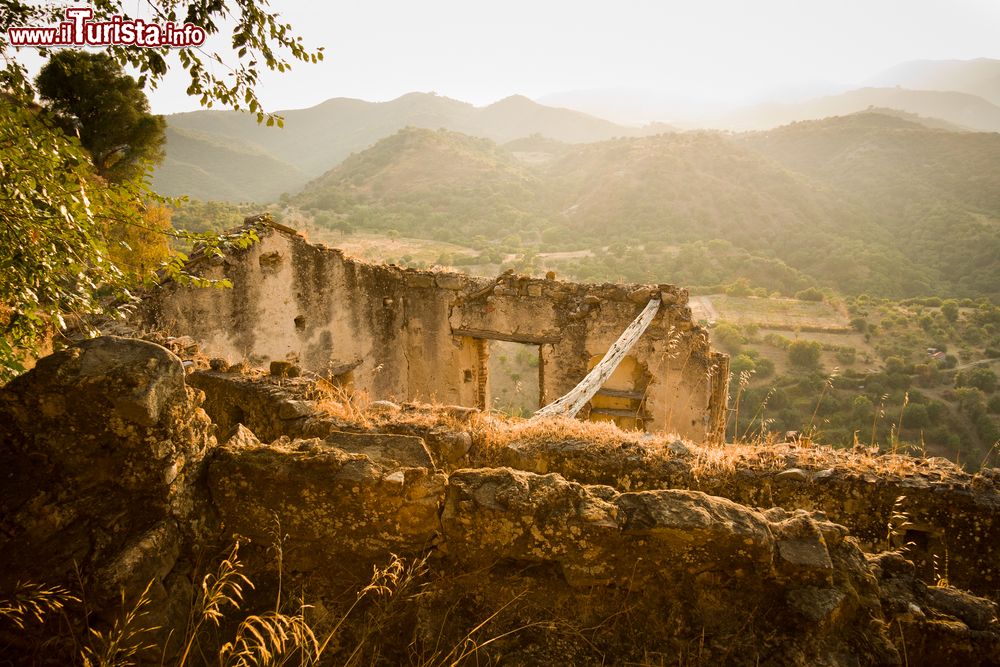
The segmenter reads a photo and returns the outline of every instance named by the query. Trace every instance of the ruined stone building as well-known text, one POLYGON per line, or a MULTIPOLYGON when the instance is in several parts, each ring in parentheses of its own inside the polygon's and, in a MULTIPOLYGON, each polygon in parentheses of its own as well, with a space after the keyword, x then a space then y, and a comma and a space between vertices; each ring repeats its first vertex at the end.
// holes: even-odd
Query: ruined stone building
POLYGON ((591 285, 505 274, 494 280, 455 273, 424 271, 368 263, 345 256, 342 251, 311 243, 293 230, 271 222, 260 223, 261 241, 246 250, 232 251, 223 258, 195 260, 192 268, 209 278, 230 278, 234 288, 219 290, 193 289, 167 283, 148 297, 145 307, 145 324, 198 339, 207 354, 261 364, 276 360, 294 360, 305 370, 324 376, 378 399, 431 401, 483 408, 490 406, 489 358, 491 341, 509 341, 533 347, 538 356, 538 406, 546 405, 575 387, 652 297, 662 299, 657 316, 615 372, 579 416, 590 420, 613 420, 623 427, 675 433, 697 442, 722 436, 727 398, 728 356, 711 351, 707 331, 693 324, 686 291, 671 285, 591 285))

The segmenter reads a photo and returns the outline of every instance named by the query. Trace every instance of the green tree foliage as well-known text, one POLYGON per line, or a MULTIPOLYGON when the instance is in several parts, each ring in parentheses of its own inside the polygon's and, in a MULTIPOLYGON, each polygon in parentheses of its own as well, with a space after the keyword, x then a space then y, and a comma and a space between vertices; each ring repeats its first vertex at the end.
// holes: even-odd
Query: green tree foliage
POLYGON ((986 396, 980 389, 969 387, 964 387, 956 390, 955 394, 957 395, 959 409, 964 413, 970 417, 975 418, 986 412, 986 396))
POLYGON ((233 204, 226 202, 192 200, 172 203, 171 214, 172 223, 175 228, 188 230, 197 233, 213 232, 217 233, 225 231, 240 225, 245 218, 256 211, 257 206, 233 204))
POLYGON ((800 368, 815 368, 819 366, 819 362, 822 350, 821 344, 816 341, 810 340, 796 340, 791 342, 788 348, 788 352, 789 362, 793 365, 800 368))
POLYGON ((353 225, 346 221, 340 221, 331 225, 332 228, 340 232, 342 236, 350 235, 354 233, 355 229, 353 225))
POLYGON ((109 254, 111 261, 127 275, 132 283, 140 281, 147 277, 167 260, 171 253, 169 240, 174 233, 169 208, 153 202, 149 202, 142 213, 141 220, 135 221, 128 220, 112 222, 108 229, 108 237, 116 241, 110 245, 109 254))
POLYGON ((108 180, 119 182, 142 175, 150 165, 160 162, 164 155, 163 148, 166 123, 163 117, 150 114, 146 96, 133 78, 125 74, 119 64, 106 53, 64 49, 55 53, 41 70, 36 80, 39 95, 68 137, 78 133, 82 145, 88 150, 97 173, 108 180))
POLYGON ((852 415, 856 423, 865 423, 872 418, 874 411, 874 405, 870 398, 862 393, 854 397, 851 405, 852 415))
POLYGON ((758 289, 815 299, 834 289, 842 293, 903 297, 934 294, 999 297, 1000 239, 991 223, 1000 217, 1000 135, 940 131, 879 114, 857 114, 746 135, 694 132, 617 139, 565 147, 545 162, 527 163, 493 142, 446 131, 407 128, 348 158, 292 199, 302 207, 315 206, 345 214, 358 228, 379 231, 396 228, 405 236, 460 243, 481 252, 519 237, 521 246, 508 252, 582 252, 555 265, 561 274, 585 280, 668 281, 711 293, 725 290, 758 294, 758 289))
POLYGON ((111 259, 107 229, 110 224, 139 224, 142 218, 136 192, 125 188, 110 188, 94 177, 89 157, 77 140, 68 138, 38 115, 36 111, 8 99, 0 98, 0 281, 0 302, 7 311, 2 314, 4 330, 0 345, 0 380, 5 380, 21 370, 20 359, 34 351, 45 332, 63 323, 64 315, 80 316, 101 311, 98 289, 123 292, 125 288, 124 274, 111 259))
POLYGON ((922 404, 908 404, 903 414, 903 419, 902 426, 906 428, 920 428, 928 426, 931 423, 926 406, 922 404))
POLYGON ((725 293, 730 296, 743 297, 749 296, 752 294, 752 290, 746 278, 741 278, 726 288, 725 293))
POLYGON ((800 300, 811 301, 823 301, 824 297, 822 292, 814 287, 812 287, 799 291, 795 293, 795 298, 800 300))
POLYGON ((847 347, 837 350, 836 355, 837 361, 845 366, 849 366, 855 363, 856 359, 856 349, 847 347))
MULTIPOLYGON (((165 238, 171 236, 202 244, 207 254, 220 254, 224 246, 244 247, 258 238, 252 229, 226 236, 191 234, 170 229, 168 214, 151 200, 152 195, 141 181, 134 179, 112 184, 96 175, 88 153, 76 138, 69 138, 36 110, 13 99, 0 97, 0 327, 0 381, 5 381, 23 370, 22 359, 35 354, 41 342, 71 318, 84 325, 86 316, 100 314, 123 317, 129 313, 133 299, 130 290, 136 279, 156 268, 166 255, 165 238)), ((183 263, 186 257, 178 253, 164 266, 168 278, 203 286, 226 286, 188 274, 183 263)))
POLYGON ((748 355, 744 354, 740 354, 730 360, 730 371, 734 377, 738 377, 743 373, 756 373, 757 365, 754 359, 748 355))
MULTIPOLYGON (((209 108, 218 103, 236 110, 245 109, 257 115, 258 122, 282 125, 282 119, 263 110, 256 93, 261 67, 285 73, 291 66, 289 59, 315 63, 323 58, 323 48, 308 51, 289 24, 280 21, 278 13, 269 11, 266 0, 241 0, 237 2, 222 0, 161 0, 143 5, 151 9, 157 21, 194 24, 211 36, 231 27, 232 33, 228 50, 212 51, 200 49, 140 48, 113 45, 106 48, 106 52, 121 65, 129 65, 140 72, 139 87, 154 86, 168 73, 167 56, 176 52, 181 67, 189 76, 188 94, 197 98, 202 105, 209 108)), ((37 3, 11 0, 4 3, 0 16, 0 50, 9 51, 6 37, 8 27, 56 24, 65 18, 63 3, 37 3)), ((0 73, 0 88, 17 91, 23 96, 30 97, 31 89, 24 64, 13 58, 7 58, 5 67, 0 73)), ((88 5, 94 10, 93 21, 107 21, 116 16, 133 14, 136 6, 126 0, 99 0, 88 5)), ((53 51, 41 49, 42 56, 50 56, 53 51)))
POLYGON ((955 387, 972 387, 980 390, 988 394, 996 391, 998 384, 998 378, 996 373, 989 368, 984 366, 977 366, 957 373, 955 383, 955 387))
POLYGON ((712 338, 715 343, 734 355, 739 353, 742 345, 745 343, 745 338, 737 327, 731 324, 723 323, 716 327, 713 331, 712 338))
MULTIPOLYGON (((0 47, 5 64, 0 73, 0 250, 0 382, 23 370, 22 359, 35 353, 40 341, 72 316, 84 324, 86 316, 99 313, 124 316, 131 302, 128 273, 146 272, 153 260, 129 245, 145 243, 136 229, 157 233, 167 231, 162 214, 148 208, 156 199, 139 176, 142 159, 155 156, 154 140, 147 141, 145 153, 132 156, 117 143, 108 126, 128 118, 137 121, 126 141, 155 135, 157 122, 142 119, 147 107, 136 89, 155 84, 166 74, 168 48, 152 49, 111 46, 106 52, 117 65, 130 64, 141 72, 134 86, 120 76, 107 59, 42 49, 37 52, 55 62, 41 79, 52 108, 63 122, 75 120, 91 151, 65 133, 33 104, 34 92, 23 64, 5 41, 9 26, 54 24, 64 18, 62 3, 29 3, 6 1, 0 14, 0 47), (59 79, 70 72, 110 84, 109 103, 101 108, 100 82, 59 79), (126 262, 125 251, 136 266, 119 267, 126 262), (118 103, 131 105, 131 110, 116 109, 118 103), (99 107, 88 108, 86 96, 99 107)), ((317 61, 322 52, 309 53, 263 2, 195 1, 166 0, 147 4, 161 21, 190 22, 211 34, 219 32, 223 17, 233 27, 231 76, 218 75, 204 63, 206 57, 223 64, 222 56, 191 49, 176 52, 191 81, 188 91, 208 107, 214 102, 251 110, 270 125, 281 120, 263 113, 255 93, 259 63, 279 71, 287 70, 286 51, 295 59, 317 61)), ((207 237, 171 231, 165 232, 190 242, 200 241, 210 256, 228 245, 244 246, 257 240, 254 229, 233 236, 207 237)), ((217 284, 186 273, 183 254, 174 255, 165 265, 165 276, 198 285, 217 284)), ((129 13, 130 6, 122 0, 101 0, 93 4, 95 21, 129 13)))
POLYGON ((948 321, 953 323, 957 321, 959 313, 959 308, 958 303, 954 300, 950 299, 943 302, 941 306, 941 312, 948 321))
POLYGON ((767 378, 773 375, 775 370, 775 365, 772 360, 764 357, 760 357, 755 360, 757 376, 759 378, 767 378))

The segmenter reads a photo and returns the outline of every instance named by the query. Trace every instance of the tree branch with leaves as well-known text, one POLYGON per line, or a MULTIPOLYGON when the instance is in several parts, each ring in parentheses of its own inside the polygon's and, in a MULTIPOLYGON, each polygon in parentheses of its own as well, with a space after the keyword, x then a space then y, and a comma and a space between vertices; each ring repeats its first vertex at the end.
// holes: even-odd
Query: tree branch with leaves
MULTIPOLYGON (((39 77, 38 85, 46 108, 35 103, 35 88, 18 54, 5 40, 9 27, 50 25, 65 18, 63 3, 0 1, 0 207, 0 384, 23 370, 22 361, 35 353, 46 334, 64 328, 68 317, 83 322, 95 315, 126 317, 135 299, 131 290, 137 279, 152 269, 149 253, 137 253, 130 243, 145 243, 145 235, 155 233, 196 243, 198 255, 210 255, 255 243, 257 231, 252 225, 232 234, 194 234, 173 230, 158 209, 167 201, 151 192, 148 181, 149 167, 162 156, 162 120, 150 114, 142 89, 155 87, 168 74, 167 49, 111 46, 101 53, 38 48, 52 77, 39 77), (126 103, 126 109, 95 104, 110 96, 126 103), (137 70, 137 80, 120 71, 124 65, 137 70), (91 83, 76 80, 82 71, 89 72, 91 83), (109 88, 104 90, 92 80, 103 79, 109 88)), ((255 114, 259 123, 283 125, 281 118, 263 110, 255 91, 262 68, 286 72, 291 61, 316 62, 322 59, 322 47, 310 52, 264 0, 165 0, 137 5, 119 0, 96 0, 91 3, 94 21, 125 17, 142 6, 159 20, 195 24, 211 35, 232 31, 226 52, 185 49, 178 51, 180 66, 191 77, 187 92, 207 108, 219 104, 255 114), (210 63, 222 64, 227 73, 214 75, 210 63)), ((187 257, 176 253, 161 264, 157 277, 198 286, 226 287, 225 281, 208 281, 188 271, 187 257)))

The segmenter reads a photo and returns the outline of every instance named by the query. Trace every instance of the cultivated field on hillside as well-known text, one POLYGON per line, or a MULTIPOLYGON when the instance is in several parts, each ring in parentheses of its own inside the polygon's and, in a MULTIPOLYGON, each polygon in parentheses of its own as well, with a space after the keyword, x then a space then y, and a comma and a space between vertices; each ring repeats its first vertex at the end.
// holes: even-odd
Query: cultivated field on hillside
POLYGON ((691 306, 696 320, 714 321, 784 330, 796 330, 823 332, 845 332, 851 330, 847 317, 826 302, 781 298, 741 297, 726 295, 710 295, 702 297, 692 297, 691 306))

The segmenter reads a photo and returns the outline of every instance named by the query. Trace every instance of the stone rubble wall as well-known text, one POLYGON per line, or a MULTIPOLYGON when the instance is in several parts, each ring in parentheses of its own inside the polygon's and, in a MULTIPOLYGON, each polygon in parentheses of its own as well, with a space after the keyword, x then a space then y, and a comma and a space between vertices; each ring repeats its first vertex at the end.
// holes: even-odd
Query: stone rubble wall
MULTIPOLYGON (((572 439, 544 442, 513 442, 487 457, 475 451, 469 432, 434 429, 406 429, 403 422, 386 427, 423 438, 435 467, 449 471, 476 465, 501 465, 538 474, 557 473, 569 481, 610 486, 620 491, 679 489, 701 491, 753 507, 779 507, 823 512, 830 519, 846 526, 866 551, 905 547, 921 578, 931 583, 943 577, 962 588, 1000 600, 1000 474, 989 469, 972 475, 943 460, 920 462, 911 473, 877 474, 843 458, 809 459, 810 450, 792 445, 772 447, 769 465, 736 460, 731 468, 708 475, 697 474, 694 448, 677 441, 668 448, 624 441, 610 445, 572 439), (889 527, 893 515, 906 516, 891 533, 889 527)), ((234 405, 253 405, 252 428, 266 443, 281 436, 325 438, 335 432, 359 430, 357 426, 325 416, 307 401, 309 381, 292 381, 204 371, 189 375, 189 382, 209 394, 204 407, 223 434, 234 425, 226 421, 234 405)))
MULTIPOLYGON (((74 562, 92 605, 91 624, 106 628, 121 607, 114 591, 132 599, 152 580, 151 623, 155 622, 169 662, 171 637, 182 636, 191 599, 201 581, 200 561, 239 535, 248 576, 258 584, 246 601, 262 611, 274 604, 274 582, 308 595, 309 604, 334 606, 392 555, 427 559, 430 572, 383 643, 383 664, 399 664, 415 647, 458 646, 487 618, 492 639, 476 658, 519 664, 618 664, 654 660, 668 664, 908 665, 988 665, 1000 662, 1000 625, 996 603, 954 588, 929 586, 918 579, 913 564, 894 551, 867 555, 849 529, 816 512, 791 507, 763 509, 695 490, 583 483, 558 473, 487 467, 445 470, 437 465, 428 442, 413 434, 329 432, 321 437, 281 438, 265 445, 246 426, 236 425, 224 444, 217 443, 206 413, 197 406, 207 397, 186 385, 180 359, 148 342, 105 337, 47 357, 35 369, 0 390, 0 452, 5 473, 0 479, 0 594, 8 593, 19 579, 74 586, 74 562)), ((0 640, 16 660, 31 637, 2 626, 0 640)), ((968 494, 996 497, 994 484, 968 487, 968 494)))

